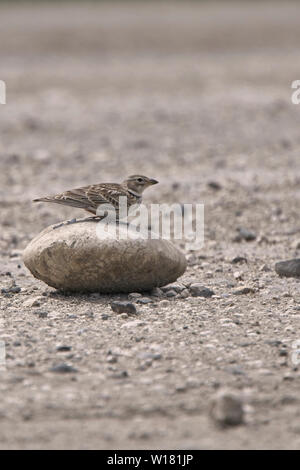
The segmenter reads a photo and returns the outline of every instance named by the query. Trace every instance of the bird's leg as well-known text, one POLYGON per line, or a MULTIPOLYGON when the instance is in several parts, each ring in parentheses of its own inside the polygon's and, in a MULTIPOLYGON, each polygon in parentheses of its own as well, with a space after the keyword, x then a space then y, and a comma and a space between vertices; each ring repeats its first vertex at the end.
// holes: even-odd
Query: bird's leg
POLYGON ((81 219, 77 219, 75 218, 65 222, 63 222, 53 227, 53 230, 61 227, 73 224, 82 222, 95 221, 100 221, 106 216, 100 216, 94 215, 96 216, 92 216, 81 219))
POLYGON ((72 219, 66 222, 66 225, 70 225, 71 224, 77 223, 77 219, 75 218, 72 219))
POLYGON ((54 230, 61 227, 62 226, 66 224, 63 223, 61 223, 55 226, 53 226, 53 230, 54 230))
POLYGON ((103 216, 89 216, 91 217, 87 217, 83 219, 79 220, 79 222, 95 221, 99 221, 103 219, 105 217, 103 216))
POLYGON ((53 227, 53 230, 59 228, 63 226, 72 224, 77 223, 77 219, 75 218, 68 221, 64 222, 63 222, 53 227))

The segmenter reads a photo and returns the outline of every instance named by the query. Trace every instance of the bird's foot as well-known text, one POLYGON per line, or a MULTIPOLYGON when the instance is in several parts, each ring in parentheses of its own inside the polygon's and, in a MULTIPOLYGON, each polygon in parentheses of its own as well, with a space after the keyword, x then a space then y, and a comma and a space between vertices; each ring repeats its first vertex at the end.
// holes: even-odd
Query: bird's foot
POLYGON ((61 227, 64 226, 72 224, 77 223, 77 219, 75 218, 68 221, 64 222, 63 222, 53 227, 53 230, 61 227))
POLYGON ((77 223, 92 221, 98 221, 102 220, 103 216, 90 216, 92 217, 88 217, 81 219, 77 219, 75 218, 59 224, 53 227, 53 230, 61 227, 77 223))

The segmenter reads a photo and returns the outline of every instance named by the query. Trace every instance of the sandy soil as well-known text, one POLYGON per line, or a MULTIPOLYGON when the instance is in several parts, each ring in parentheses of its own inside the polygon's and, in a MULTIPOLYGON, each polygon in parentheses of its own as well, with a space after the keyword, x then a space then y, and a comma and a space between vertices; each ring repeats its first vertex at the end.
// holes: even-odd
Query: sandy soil
POLYGON ((300 372, 292 359, 293 343, 300 338, 300 305, 299 280, 278 278, 273 268, 276 261, 297 256, 297 241, 300 237, 299 196, 300 107, 291 103, 291 81, 299 79, 300 5, 285 2, 242 4, 184 2, 157 7, 153 4, 73 6, 1 6, 0 54, 1 78, 7 82, 7 106, 0 105, 1 289, 7 289, 13 280, 22 290, 13 294, 0 294, 1 339, 6 345, 6 369, 0 372, 0 447, 9 449, 92 448, 206 448, 300 448, 300 372), (82 214, 59 206, 33 205, 31 199, 92 182, 117 181, 137 171, 160 180, 160 185, 148 191, 147 202, 205 202, 205 248, 188 255, 189 265, 183 280, 194 280, 216 291, 214 298, 160 299, 151 296, 153 303, 138 306, 140 323, 133 325, 131 319, 111 312, 110 301, 127 296, 63 296, 32 277, 22 263, 22 250, 39 231, 52 223, 82 214), (218 429, 207 412, 214 392, 225 387, 238 393, 245 402, 245 423, 237 428, 218 429), (235 241, 239 226, 255 232, 254 241, 235 241), (63 375, 50 370, 63 362, 77 370, 63 375), (242 286, 252 287, 253 293, 236 296, 233 291, 242 286), (236 256, 245 257, 247 262, 231 263, 236 256), (36 296, 36 306, 27 306, 36 296), (67 351, 59 351, 61 345, 68 346, 67 351))

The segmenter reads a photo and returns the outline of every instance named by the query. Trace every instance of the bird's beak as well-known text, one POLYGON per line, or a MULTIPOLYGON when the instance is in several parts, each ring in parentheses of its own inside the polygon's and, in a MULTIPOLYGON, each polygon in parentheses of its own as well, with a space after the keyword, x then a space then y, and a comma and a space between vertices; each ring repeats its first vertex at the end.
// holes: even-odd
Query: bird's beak
POLYGON ((158 184, 158 181, 154 179, 149 179, 149 183, 152 185, 158 184))

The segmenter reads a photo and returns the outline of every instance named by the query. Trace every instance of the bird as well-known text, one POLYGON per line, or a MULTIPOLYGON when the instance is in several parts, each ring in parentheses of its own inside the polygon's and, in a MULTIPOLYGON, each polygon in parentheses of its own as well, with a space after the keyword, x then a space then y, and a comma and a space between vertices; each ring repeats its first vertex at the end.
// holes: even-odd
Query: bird
MULTIPOLYGON (((141 175, 131 175, 121 183, 105 183, 93 184, 70 190, 51 196, 47 196, 39 198, 33 200, 33 202, 45 202, 65 205, 83 209, 88 212, 93 214, 94 218, 98 218, 97 213, 98 208, 102 205, 112 205, 116 212, 118 219, 119 209, 119 198, 123 196, 127 198, 127 209, 134 205, 139 205, 142 201, 142 195, 145 189, 153 185, 158 184, 157 180, 141 175)), ((72 219, 71 223, 77 219, 72 219)))

